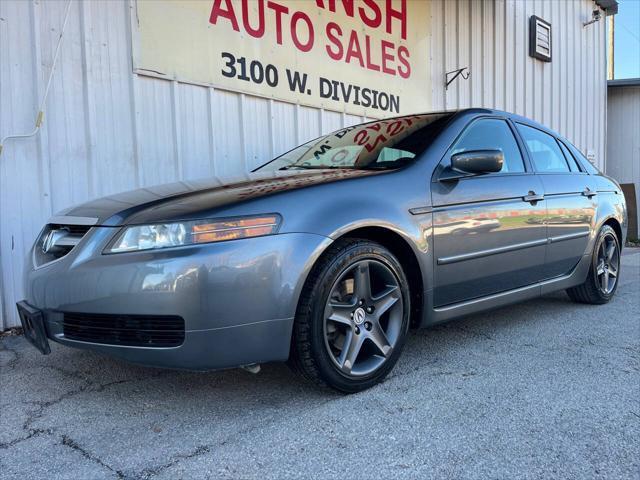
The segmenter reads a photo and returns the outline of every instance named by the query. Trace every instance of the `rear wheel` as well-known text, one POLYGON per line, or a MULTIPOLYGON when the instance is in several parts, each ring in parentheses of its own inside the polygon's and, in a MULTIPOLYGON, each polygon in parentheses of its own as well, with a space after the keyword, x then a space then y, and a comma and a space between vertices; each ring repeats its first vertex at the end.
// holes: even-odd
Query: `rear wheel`
POLYGON ((596 240, 592 257, 592 261, 588 276, 585 282, 581 285, 568 289, 567 292, 572 300, 580 303, 597 304, 604 304, 611 300, 618 286, 618 277, 620 269, 620 247, 617 235, 613 229, 608 225, 604 225, 601 229, 596 240))
POLYGON ((409 324, 410 300, 408 284, 400 264, 390 251, 376 243, 364 240, 348 239, 339 241, 323 256, 310 275, 302 294, 294 326, 291 361, 296 369, 306 377, 318 383, 347 393, 361 391, 378 383, 387 375, 397 361, 406 338, 409 324))

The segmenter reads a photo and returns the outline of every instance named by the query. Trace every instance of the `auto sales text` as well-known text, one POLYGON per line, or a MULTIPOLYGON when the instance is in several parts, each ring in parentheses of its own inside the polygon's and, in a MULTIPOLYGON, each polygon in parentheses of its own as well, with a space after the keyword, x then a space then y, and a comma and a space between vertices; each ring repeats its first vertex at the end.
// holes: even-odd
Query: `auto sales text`
POLYGON ((387 0, 383 1, 369 0, 309 0, 315 7, 333 15, 342 14, 354 19, 353 25, 364 24, 368 31, 375 32, 384 35, 386 39, 376 38, 351 27, 351 23, 340 25, 337 19, 320 22, 302 10, 296 10, 275 0, 240 0, 240 5, 232 0, 214 0, 209 20, 210 24, 216 25, 226 23, 236 32, 244 32, 252 37, 260 39, 265 35, 266 25, 275 25, 276 39, 277 44, 282 45, 286 34, 297 50, 304 53, 316 48, 321 49, 328 58, 337 62, 343 62, 360 68, 406 79, 410 78, 412 73, 410 49, 404 43, 407 39, 407 0, 387 0), (253 7, 257 7, 257 14, 250 13, 253 7))

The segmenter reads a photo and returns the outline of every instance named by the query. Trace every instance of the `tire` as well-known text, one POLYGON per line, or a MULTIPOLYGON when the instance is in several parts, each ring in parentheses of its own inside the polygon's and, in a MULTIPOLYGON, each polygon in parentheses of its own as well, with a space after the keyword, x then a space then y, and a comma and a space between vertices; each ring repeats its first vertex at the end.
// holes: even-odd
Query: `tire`
POLYGON ((319 385, 332 388, 344 393, 354 393, 370 388, 384 379, 397 362, 407 337, 411 307, 409 286, 401 265, 394 255, 384 247, 371 241, 359 239, 341 239, 329 248, 313 268, 304 286, 297 310, 293 331, 290 365, 305 377, 319 385))
POLYGON ((620 269, 620 245, 616 232, 608 225, 604 225, 600 230, 595 242, 589 272, 586 281, 581 285, 567 289, 568 295, 574 302, 599 305, 609 302, 613 297, 617 289, 620 269))

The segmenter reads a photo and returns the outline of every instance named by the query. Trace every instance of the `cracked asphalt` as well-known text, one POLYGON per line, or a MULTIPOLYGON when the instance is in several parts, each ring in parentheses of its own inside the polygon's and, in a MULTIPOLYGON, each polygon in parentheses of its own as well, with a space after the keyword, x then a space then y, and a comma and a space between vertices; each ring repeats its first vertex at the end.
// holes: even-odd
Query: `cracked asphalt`
POLYGON ((640 478, 640 249, 625 250, 621 282, 616 298, 606 306, 575 305, 562 292, 413 334, 398 364, 386 382, 361 394, 343 396, 315 388, 293 375, 284 365, 266 365, 258 376, 239 370, 208 373, 196 373, 142 368, 89 352, 52 345, 52 355, 43 357, 20 336, 0 339, 0 479, 189 478, 511 478, 640 478))

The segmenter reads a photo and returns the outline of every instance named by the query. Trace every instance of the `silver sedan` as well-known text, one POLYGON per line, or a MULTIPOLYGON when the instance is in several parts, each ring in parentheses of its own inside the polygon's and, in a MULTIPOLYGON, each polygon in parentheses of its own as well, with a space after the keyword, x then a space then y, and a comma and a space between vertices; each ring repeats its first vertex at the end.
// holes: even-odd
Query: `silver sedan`
POLYGON ((175 183, 114 195, 71 208, 50 219, 37 239, 26 264, 26 299, 17 305, 27 338, 44 353, 50 353, 50 340, 71 347, 91 349, 146 365, 201 370, 243 366, 255 372, 263 362, 286 361, 312 381, 345 392, 361 391, 381 381, 398 360, 409 331, 564 288, 575 302, 606 304, 615 295, 627 225, 625 201, 618 183, 600 173, 570 142, 530 119, 484 108, 385 119, 345 128, 301 145, 255 170, 248 178, 175 183))

